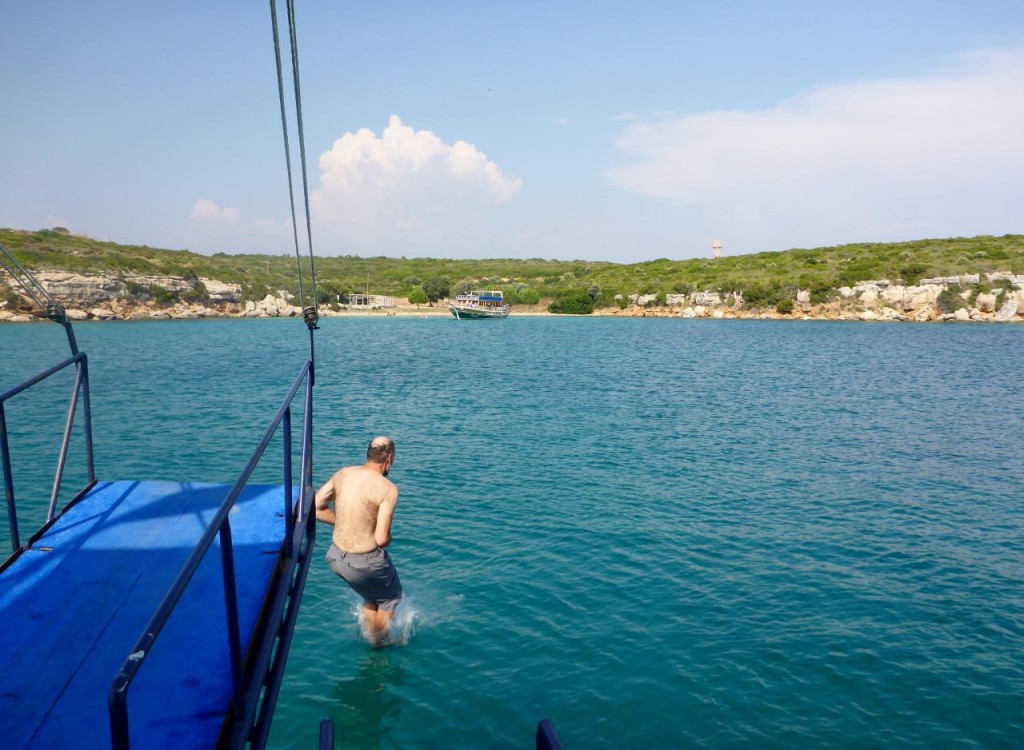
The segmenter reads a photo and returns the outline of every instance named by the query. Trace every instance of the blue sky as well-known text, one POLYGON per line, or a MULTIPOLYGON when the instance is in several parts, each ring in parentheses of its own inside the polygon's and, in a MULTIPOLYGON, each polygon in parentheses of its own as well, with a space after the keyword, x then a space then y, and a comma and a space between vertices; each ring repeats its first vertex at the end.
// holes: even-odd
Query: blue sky
MULTIPOLYGON (((726 255, 846 243, 1024 232, 1024 4, 1016 0, 698 2, 466 1, 358 3, 297 1, 303 107, 316 255, 589 259, 624 262, 709 255, 712 240, 720 239, 726 255)), ((33 229, 57 225, 100 239, 201 252, 291 253, 292 241, 268 2, 155 2, 43 0, 0 4, 0 226, 33 229)))

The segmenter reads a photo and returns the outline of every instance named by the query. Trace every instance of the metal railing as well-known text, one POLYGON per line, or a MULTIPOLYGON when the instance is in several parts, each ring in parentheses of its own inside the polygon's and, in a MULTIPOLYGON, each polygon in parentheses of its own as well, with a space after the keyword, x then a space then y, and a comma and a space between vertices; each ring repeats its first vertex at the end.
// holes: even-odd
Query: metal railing
POLYGON ((33 302, 49 319, 59 323, 64 327, 72 354, 79 352, 71 323, 62 304, 54 298, 13 254, 6 246, 0 243, 0 270, 4 271, 22 290, 22 294, 33 302))
POLYGON ((87 469, 87 485, 78 493, 78 497, 95 483, 91 414, 87 357, 84 352, 77 352, 71 357, 0 395, 0 453, 13 554, 17 555, 22 548, 20 543, 11 457, 6 419, 5 405, 8 400, 57 373, 72 365, 76 367, 74 386, 70 398, 63 436, 49 502, 46 523, 51 523, 57 516, 56 509, 71 439, 72 431, 80 397, 82 401, 85 436, 85 454, 87 469))
POLYGON ((229 715, 230 732, 222 732, 222 737, 230 737, 228 747, 241 747, 248 742, 254 747, 264 747, 283 674, 285 663, 315 538, 315 514, 311 512, 313 498, 312 475, 312 406, 313 362, 306 362, 245 468, 230 490, 114 679, 108 695, 108 705, 113 748, 130 747, 127 693, 179 601, 216 538, 220 538, 221 557, 232 680, 232 698, 229 715), (286 531, 269 607, 265 610, 247 654, 242 655, 234 564, 229 514, 278 429, 282 428, 284 463, 283 501, 286 531), (298 506, 293 507, 291 419, 292 401, 304 383, 305 390, 300 467, 301 480, 298 506))

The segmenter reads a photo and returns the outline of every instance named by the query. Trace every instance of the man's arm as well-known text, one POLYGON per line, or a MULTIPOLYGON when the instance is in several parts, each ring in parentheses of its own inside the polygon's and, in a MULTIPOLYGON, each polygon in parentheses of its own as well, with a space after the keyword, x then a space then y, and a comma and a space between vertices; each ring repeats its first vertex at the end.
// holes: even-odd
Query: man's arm
POLYGON ((334 509, 329 507, 335 498, 335 493, 333 479, 333 478, 323 485, 316 493, 315 498, 316 517, 318 521, 328 523, 334 525, 336 518, 334 509))
POLYGON ((393 516, 398 500, 398 488, 394 487, 380 504, 378 509, 377 518, 374 534, 375 542, 381 547, 385 547, 392 541, 391 530, 391 525, 393 516))

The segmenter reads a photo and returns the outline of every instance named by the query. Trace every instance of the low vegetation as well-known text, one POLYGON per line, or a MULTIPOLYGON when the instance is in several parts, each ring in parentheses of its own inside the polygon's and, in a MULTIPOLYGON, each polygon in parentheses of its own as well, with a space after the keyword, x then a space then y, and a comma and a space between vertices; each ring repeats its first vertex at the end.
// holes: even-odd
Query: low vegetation
MULTIPOLYGON (((797 290, 809 290, 813 304, 830 300, 840 287, 879 278, 913 285, 923 278, 1000 271, 1024 274, 1024 235, 1005 235, 889 243, 862 243, 823 248, 757 253, 716 259, 656 260, 630 264, 582 261, 499 259, 469 260, 341 256, 317 258, 317 286, 321 303, 331 303, 340 295, 366 291, 432 303, 466 289, 500 289, 513 305, 535 305, 547 299, 553 312, 588 312, 596 307, 622 305, 629 295, 655 295, 655 305, 664 303, 666 295, 698 291, 741 292, 747 306, 789 310, 797 290)), ((30 232, 0 228, 0 240, 29 270, 64 270, 85 274, 117 275, 127 279, 137 275, 165 275, 194 280, 186 301, 201 301, 206 294, 199 277, 240 285, 244 299, 257 300, 276 290, 297 291, 295 258, 290 255, 224 254, 203 255, 185 250, 166 250, 98 241, 57 228, 30 232)), ((8 294, 0 282, 0 296, 8 294)))

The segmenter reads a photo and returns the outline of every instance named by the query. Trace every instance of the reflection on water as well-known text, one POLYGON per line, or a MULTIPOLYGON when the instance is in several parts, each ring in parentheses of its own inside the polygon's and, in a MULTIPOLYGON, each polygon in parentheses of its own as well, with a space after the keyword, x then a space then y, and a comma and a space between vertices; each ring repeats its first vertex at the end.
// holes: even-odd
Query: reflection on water
POLYGON ((399 723, 401 704, 399 692, 405 681, 404 670, 400 656, 388 648, 368 652, 360 658, 356 672, 350 677, 339 680, 334 687, 329 716, 334 720, 338 745, 352 749, 378 749, 389 744, 390 730, 399 723))

